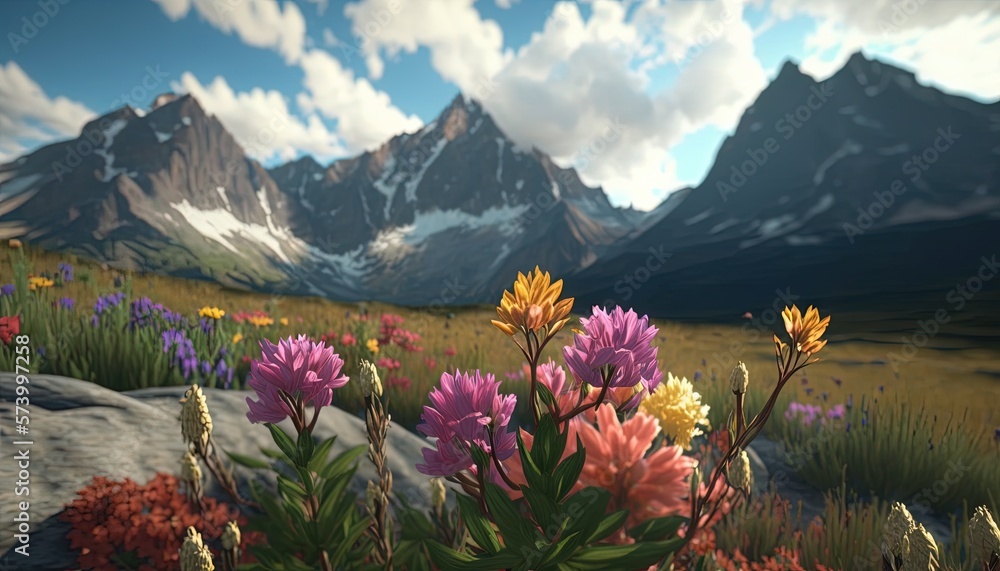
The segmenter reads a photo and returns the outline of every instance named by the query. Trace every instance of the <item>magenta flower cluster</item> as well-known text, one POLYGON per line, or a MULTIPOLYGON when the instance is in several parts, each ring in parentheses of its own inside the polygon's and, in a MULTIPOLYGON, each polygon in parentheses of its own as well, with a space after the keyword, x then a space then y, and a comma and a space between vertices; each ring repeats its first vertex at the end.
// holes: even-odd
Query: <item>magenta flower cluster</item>
POLYGON ((591 318, 580 319, 585 333, 576 335, 573 346, 564 348, 564 357, 568 368, 578 380, 599 388, 603 386, 602 368, 612 365, 613 371, 608 388, 630 388, 641 384, 643 391, 638 395, 637 402, 643 393, 651 392, 661 383, 662 375, 657 365, 657 349, 652 343, 659 329, 649 324, 648 316, 639 317, 633 310, 625 311, 620 307, 615 307, 610 313, 595 305, 591 318))
POLYGON ((318 409, 331 404, 333 389, 343 387, 348 381, 348 377, 342 373, 344 362, 334 350, 323 342, 315 342, 301 334, 297 339, 290 337, 283 339, 276 345, 267 340, 261 340, 262 358, 252 362, 248 385, 254 389, 259 400, 246 399, 249 407, 248 418, 252 423, 277 423, 286 418, 297 416, 298 412, 291 409, 281 396, 283 392, 307 405, 311 404, 318 409))
POLYGON ((476 444, 488 453, 494 454, 501 461, 511 458, 516 449, 515 433, 506 431, 517 401, 515 395, 499 395, 500 382, 490 374, 483 375, 478 369, 473 373, 463 373, 457 370, 454 375, 447 373, 442 374, 440 385, 428 395, 432 406, 425 406, 422 416, 423 422, 416 427, 423 434, 436 439, 435 447, 422 449, 425 464, 415 466, 421 473, 434 476, 450 476, 474 467, 471 451, 472 444, 476 444), (494 432, 494 443, 490 442, 490 429, 494 432))

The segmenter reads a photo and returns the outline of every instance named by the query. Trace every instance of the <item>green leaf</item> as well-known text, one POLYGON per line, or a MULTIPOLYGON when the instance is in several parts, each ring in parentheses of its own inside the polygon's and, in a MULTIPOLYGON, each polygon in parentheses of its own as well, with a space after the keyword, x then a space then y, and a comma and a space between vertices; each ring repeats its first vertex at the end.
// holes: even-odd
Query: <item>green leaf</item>
POLYGON ((557 523, 556 518, 560 513, 560 506, 547 494, 531 486, 522 486, 522 491, 525 499, 528 503, 534 516, 546 537, 550 537, 555 534, 549 534, 548 529, 557 523))
POLYGON ((289 435, 284 432, 279 426, 269 423, 265 424, 271 433, 272 438, 281 451, 285 454, 286 458, 294 464, 298 464, 297 451, 296 445, 289 435))
POLYGON ((619 510, 604 517, 596 528, 591 533, 587 539, 586 543, 594 543, 603 540, 622 527, 626 521, 629 514, 628 510, 619 510))
POLYGON ((666 516, 666 517, 650 519, 645 521, 629 530, 627 534, 638 542, 651 541, 657 541, 676 538, 679 528, 690 520, 681 516, 666 516))
POLYGON ((258 469, 263 469, 270 468, 271 464, 267 461, 261 460, 248 456, 226 451, 226 455, 235 463, 242 466, 258 469))
POLYGON ((495 484, 487 482, 485 492, 486 504, 508 546, 519 548, 526 546, 533 546, 535 537, 538 533, 537 528, 522 516, 516 504, 510 499, 505 491, 495 484))
POLYGON ((457 494, 456 499, 458 503, 462 518, 473 540, 483 549, 489 553, 496 553, 502 548, 496 534, 487 518, 482 514, 475 500, 462 494, 457 494))
POLYGON ((320 472, 321 476, 328 478, 353 470, 349 465, 367 451, 367 445, 358 445, 345 451, 339 455, 332 461, 325 466, 320 472))
POLYGON ((554 475, 555 484, 553 494, 557 501, 562 501, 571 491, 579 480, 579 477, 585 464, 586 454, 581 442, 577 437, 578 445, 577 451, 569 456, 555 468, 554 475))
POLYGON ((312 457, 307 466, 310 471, 318 472, 320 467, 324 465, 327 461, 327 457, 336 440, 336 435, 335 435, 323 441, 315 450, 312 457))
POLYGON ((298 456, 297 464, 304 466, 307 466, 312 459, 315 446, 311 433, 307 430, 303 430, 299 435, 296 445, 298 456))
POLYGON ((534 437, 531 453, 542 474, 551 474, 560 460, 566 444, 566 435, 560 433, 553 420, 551 415, 543 415, 540 419, 534 437))
POLYGON ((536 383, 536 388, 539 399, 546 408, 553 407, 556 405, 556 400, 553 394, 544 384, 539 382, 540 383, 536 383))
POLYGON ((672 541, 639 543, 628 545, 598 546, 585 548, 577 552, 575 556, 566 562, 576 569, 583 571, 616 571, 624 569, 642 569, 660 561, 673 553, 677 552, 684 544, 684 540, 679 538, 672 541))
POLYGON ((284 498, 300 501, 304 500, 306 496, 305 492, 300 484, 291 480, 284 476, 278 474, 277 479, 278 490, 283 494, 284 498))

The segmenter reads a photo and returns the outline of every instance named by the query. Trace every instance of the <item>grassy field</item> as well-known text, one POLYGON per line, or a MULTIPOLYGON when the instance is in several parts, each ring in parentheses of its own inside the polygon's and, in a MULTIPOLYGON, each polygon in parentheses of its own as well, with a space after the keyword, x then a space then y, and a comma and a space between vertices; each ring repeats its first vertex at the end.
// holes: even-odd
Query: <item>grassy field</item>
MULTIPOLYGON (((914 354, 904 353, 901 339, 913 326, 906 320, 902 326, 886 314, 833 315, 828 335, 830 342, 822 354, 823 362, 806 370, 799 381, 785 389, 787 399, 830 405, 866 395, 878 399, 883 393, 944 418, 954 417, 965 432, 992 435, 1000 425, 1000 337, 964 330, 965 336, 937 335, 914 354), (896 361, 897 373, 890 355, 911 356, 907 361, 896 361)), ((204 305, 221 307, 230 313, 263 310, 276 319, 286 317, 290 323, 270 330, 270 337, 347 331, 353 317, 365 308, 370 314, 395 313, 404 318, 404 327, 420 334, 423 352, 399 356, 403 372, 413 381, 409 391, 396 397, 397 406, 417 411, 442 370, 479 367, 503 380, 522 370, 524 358, 488 321, 495 315, 492 306, 456 308, 447 313, 375 303, 339 303, 317 298, 271 295, 228 289, 212 283, 138 273, 130 275, 134 298, 147 296, 177 312, 194 315, 204 305)), ((781 323, 753 322, 736 317, 731 324, 697 324, 654 320, 660 330, 657 340, 661 369, 702 383, 704 394, 713 392, 705 385, 714 379, 726 381, 737 359, 748 364, 752 383, 769 390, 774 371, 772 332, 780 331, 781 323)), ((75 265, 75 281, 53 289, 52 296, 75 298, 77 311, 89 312, 98 296, 114 291, 115 278, 123 273, 95 264, 33 249, 24 251, 33 274, 56 273, 61 261, 75 265)), ((4 245, 0 251, 0 284, 12 282, 14 251, 4 245)), ((560 347, 571 342, 572 333, 566 328, 546 350, 558 362, 560 347)), ((521 393, 521 381, 511 381, 506 389, 521 393)), ((409 420, 414 414, 403 414, 400 420, 409 420)))
MULTIPOLYGON (((908 311, 833 315, 820 362, 804 370, 785 387, 765 432, 786 447, 790 456, 802 460, 793 470, 807 483, 830 494, 821 521, 812 523, 773 513, 770 495, 746 506, 719 529, 719 546, 726 554, 737 548, 756 561, 785 546, 809 560, 845 570, 879 544, 889 501, 915 502, 953 521, 955 541, 946 546, 945 570, 974 571, 964 527, 969 509, 982 505, 1000 514, 1000 353, 1000 335, 975 323, 971 310, 915 351, 906 348, 905 338, 912 335, 917 319, 908 311), (840 416, 809 423, 784 415, 793 401, 820 406, 825 413, 842 404, 840 416), (952 464, 966 467, 959 484, 937 490, 942 482, 950 482, 952 464), (861 501, 847 501, 846 490, 861 501)), ((0 316, 18 313, 37 353, 46 357, 32 361, 32 371, 73 376, 122 390, 154 385, 199 383, 217 387, 222 375, 204 371, 186 379, 176 358, 181 348, 167 350, 159 328, 133 324, 131 303, 145 297, 187 317, 183 326, 164 321, 158 327, 183 329, 199 360, 223 359, 235 372, 231 388, 243 388, 250 361, 261 354, 256 342, 302 334, 328 339, 347 362, 347 374, 355 377, 358 358, 398 360, 398 369, 385 371, 387 405, 394 421, 412 430, 443 371, 482 369, 504 382, 500 391, 519 395, 515 424, 526 417, 527 386, 523 356, 489 321, 496 314, 492 305, 435 311, 373 303, 337 303, 328 300, 237 291, 214 284, 139 273, 124 273, 95 263, 29 248, 12 249, 2 244, 0 258, 0 316), (379 324, 387 317, 402 330, 419 334, 419 351, 407 350, 405 342, 385 342, 376 353, 364 347, 380 337, 379 324), (113 292, 123 292, 125 300, 95 317, 95 302, 113 292), (224 309, 227 315, 207 328, 198 311, 205 306, 224 309), (236 317, 240 312, 266 314, 263 324, 236 317), (29 290, 29 276, 54 279, 29 290), (58 278, 68 264, 72 265, 73 279, 58 278)), ((735 317, 731 323, 697 323, 657 320, 660 370, 690 379, 710 409, 712 428, 721 428, 732 404, 728 375, 739 359, 750 369, 749 414, 759 411, 776 380, 772 337, 783 325, 735 317)), ((360 414, 364 403, 356 382, 335 391, 335 406, 360 414)), ((572 342, 572 321, 547 348, 547 355, 562 364, 561 347, 572 342)), ((0 366, 13 366, 13 352, 0 345, 0 366)), ((587 309, 577 305, 576 318, 587 309)))

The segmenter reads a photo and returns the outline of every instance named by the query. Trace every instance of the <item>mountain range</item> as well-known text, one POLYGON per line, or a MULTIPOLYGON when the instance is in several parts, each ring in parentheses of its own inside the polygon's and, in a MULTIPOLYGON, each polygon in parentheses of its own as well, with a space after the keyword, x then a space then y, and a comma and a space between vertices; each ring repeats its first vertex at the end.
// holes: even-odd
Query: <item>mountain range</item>
POLYGON ((47 145, 0 167, 0 234, 21 237, 39 246, 125 266, 264 291, 317 295, 342 300, 378 300, 407 305, 449 305, 495 302, 516 273, 538 265, 566 279, 566 289, 584 304, 622 304, 667 317, 768 307, 777 290, 818 301, 871 303, 876 298, 935 291, 971 274, 1000 247, 1000 103, 983 104, 919 84, 912 73, 856 54, 830 79, 819 84, 788 62, 742 117, 734 133, 724 141, 703 183, 675 192, 650 213, 612 206, 603 190, 585 185, 572 168, 560 168, 545 152, 513 143, 477 101, 459 95, 436 119, 416 132, 398 135, 372 151, 324 166, 309 156, 269 169, 249 158, 231 134, 191 96, 163 95, 147 111, 124 106, 86 124, 78 138, 47 145))

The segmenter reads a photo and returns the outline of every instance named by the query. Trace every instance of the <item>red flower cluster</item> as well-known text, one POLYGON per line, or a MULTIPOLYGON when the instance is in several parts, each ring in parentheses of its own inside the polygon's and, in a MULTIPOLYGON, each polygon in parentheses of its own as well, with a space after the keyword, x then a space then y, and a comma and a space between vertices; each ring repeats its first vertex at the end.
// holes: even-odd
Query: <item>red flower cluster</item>
MULTIPOLYGON (((226 522, 236 519, 239 526, 246 526, 246 520, 235 509, 212 498, 205 498, 205 513, 198 513, 179 490, 177 478, 162 472, 143 487, 132 480, 115 481, 97 475, 90 485, 77 492, 77 497, 60 516, 62 520, 71 524, 73 529, 67 535, 73 549, 79 549, 78 566, 98 571, 113 571, 120 568, 117 560, 138 560, 137 569, 145 571, 176 569, 178 565, 178 551, 182 544, 188 527, 193 525, 209 543, 221 537, 226 522)), ((243 532, 243 562, 254 562, 246 546, 258 543, 265 539, 260 532, 243 532)))
POLYGON ((398 360, 387 357, 382 357, 377 360, 377 365, 379 368, 383 368, 391 372, 397 370, 401 368, 401 364, 398 360))
MULTIPOLYGON (((761 562, 751 562, 737 549, 732 555, 728 555, 722 550, 716 550, 716 559, 720 567, 728 571, 807 571, 800 561, 800 554, 786 547, 777 547, 774 557, 764 556, 761 562)), ((817 562, 815 566, 816 571, 832 571, 831 569, 817 562)))
POLYGON ((420 339, 420 335, 400 327, 405 320, 400 316, 395 314, 382 314, 378 342, 382 346, 394 344, 408 352, 419 352, 423 349, 417 344, 420 339))
POLYGON ((15 336, 19 335, 21 326, 20 321, 20 316, 4 316, 0 318, 0 340, 6 345, 10 344, 15 336))

